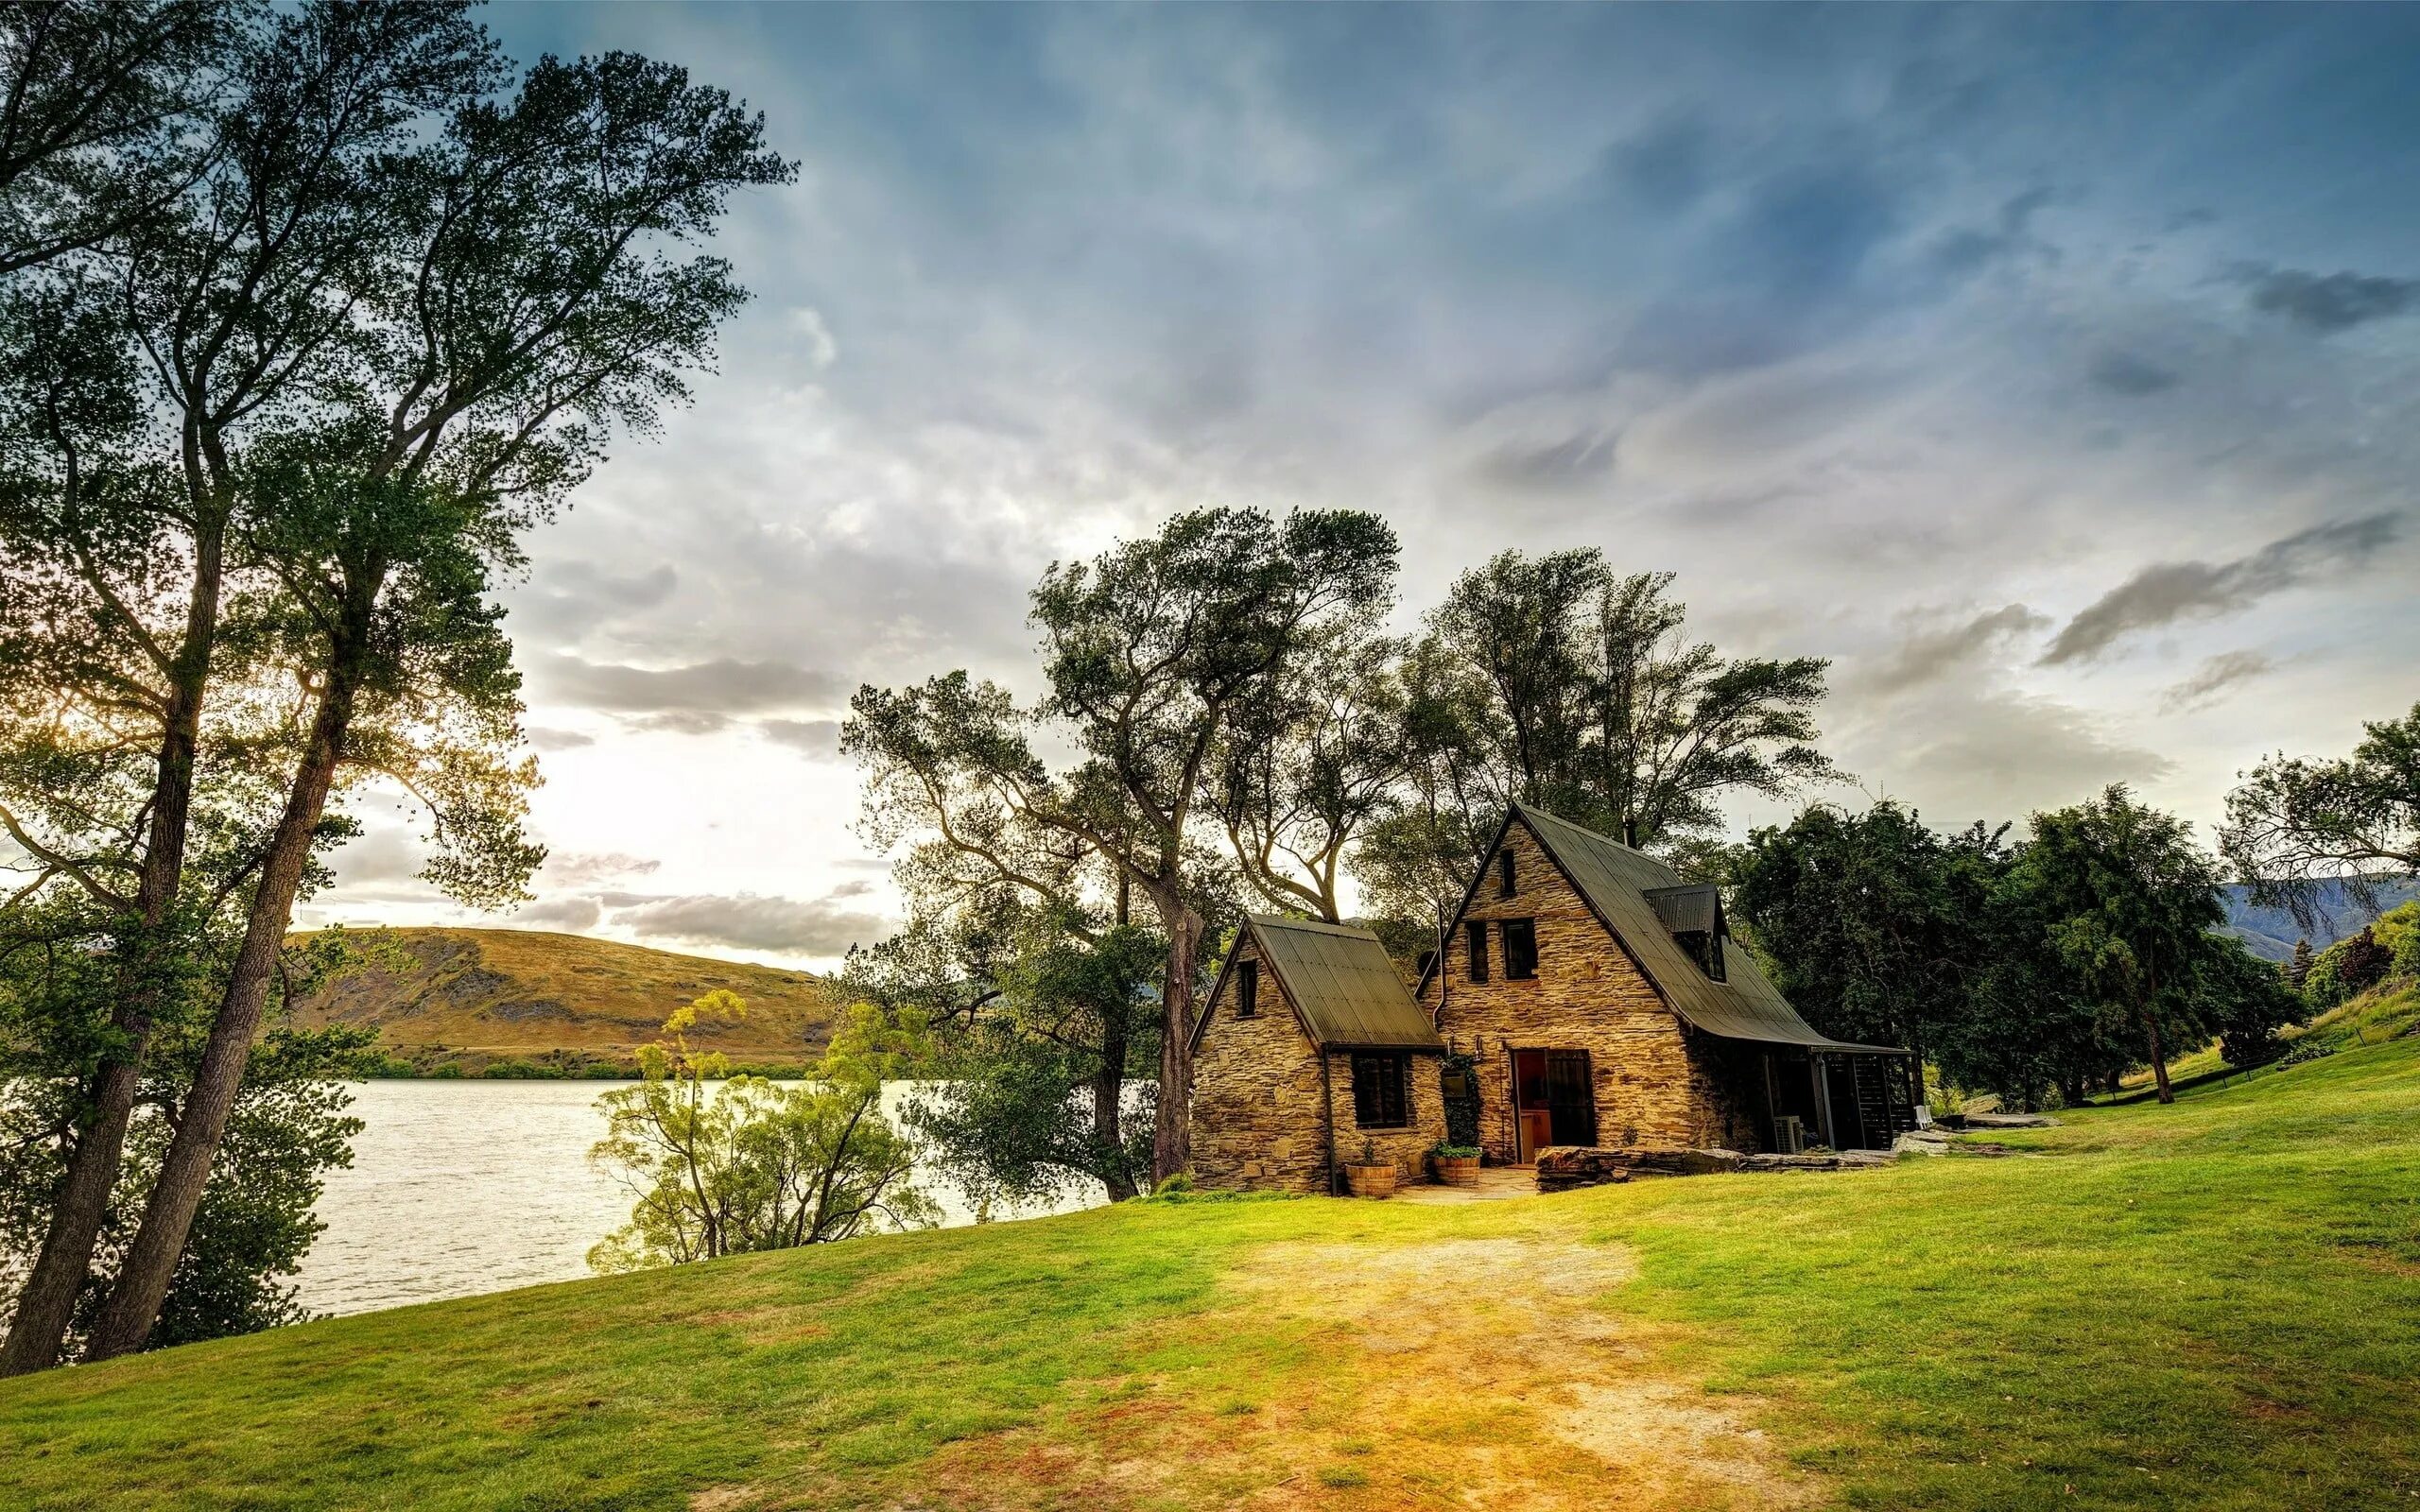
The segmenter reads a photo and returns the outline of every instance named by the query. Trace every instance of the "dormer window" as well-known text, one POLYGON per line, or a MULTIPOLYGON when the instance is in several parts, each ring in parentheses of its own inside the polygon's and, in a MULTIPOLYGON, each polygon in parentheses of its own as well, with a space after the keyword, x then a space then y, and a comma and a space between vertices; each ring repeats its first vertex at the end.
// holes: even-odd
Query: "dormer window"
POLYGON ((1728 933, 1719 890, 1710 884, 1647 889, 1645 894, 1674 940, 1710 980, 1725 981, 1724 945, 1728 933))

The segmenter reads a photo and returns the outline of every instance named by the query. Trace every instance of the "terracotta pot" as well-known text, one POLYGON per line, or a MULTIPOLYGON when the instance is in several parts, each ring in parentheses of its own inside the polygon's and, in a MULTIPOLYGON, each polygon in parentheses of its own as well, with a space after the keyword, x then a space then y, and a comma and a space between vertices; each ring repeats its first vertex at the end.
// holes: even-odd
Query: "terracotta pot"
POLYGON ((1344 1167, 1349 1191, 1355 1197, 1386 1198, 1392 1194, 1396 1187, 1397 1170, 1392 1163, 1371 1165, 1347 1163, 1344 1167))
POLYGON ((1480 1159, 1477 1157, 1453 1157, 1432 1156, 1431 1160, 1438 1179, 1444 1184, 1459 1186, 1474 1186, 1478 1184, 1480 1159))

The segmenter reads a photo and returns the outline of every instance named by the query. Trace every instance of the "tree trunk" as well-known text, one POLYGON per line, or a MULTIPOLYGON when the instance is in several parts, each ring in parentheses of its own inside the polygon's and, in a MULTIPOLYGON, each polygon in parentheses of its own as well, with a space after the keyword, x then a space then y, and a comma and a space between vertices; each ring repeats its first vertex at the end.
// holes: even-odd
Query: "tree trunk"
POLYGON ((2138 1006, 2139 1021, 2146 1033, 2151 1061, 2154 1075, 2157 1101, 2164 1105, 2173 1103, 2174 1097, 2164 1056, 2164 1048, 2155 1017, 2148 1004, 2138 1006))
POLYGON ((1138 1189, 1125 1162, 1122 1120, 1124 1082, 1129 1052, 1127 1024, 1120 1012, 1104 1014, 1101 1062, 1093 1079, 1092 1101, 1093 1134, 1096 1145, 1108 1156, 1102 1175, 1109 1201, 1115 1203, 1137 1196, 1138 1189))
POLYGON ((206 1185, 257 1032, 299 889, 342 754, 363 656, 362 640, 348 636, 348 644, 332 658, 324 693, 278 825, 264 860, 247 927, 195 1079, 120 1275, 94 1330, 88 1358, 104 1359, 140 1349, 157 1317, 206 1185))
POLYGON ((1197 912, 1172 893, 1159 901, 1170 941, 1164 988, 1158 1104, 1156 1110, 1153 1172, 1155 1179, 1164 1179, 1190 1167, 1189 1095, 1191 1081, 1190 1036, 1193 1020, 1194 981, 1204 922, 1197 912))
POLYGON ((122 961, 112 1024, 116 1045, 107 1054, 95 1083, 92 1111, 75 1143, 38 1256, 22 1291, 5 1342, 0 1342, 0 1378, 43 1369, 57 1364, 77 1299, 85 1283, 117 1176, 148 1043, 162 1004, 160 982, 167 923, 181 887, 200 720, 212 658, 222 572, 221 543, 214 531, 199 536, 185 638, 168 688, 151 809, 151 828, 139 876, 135 937, 119 948, 132 957, 122 961))

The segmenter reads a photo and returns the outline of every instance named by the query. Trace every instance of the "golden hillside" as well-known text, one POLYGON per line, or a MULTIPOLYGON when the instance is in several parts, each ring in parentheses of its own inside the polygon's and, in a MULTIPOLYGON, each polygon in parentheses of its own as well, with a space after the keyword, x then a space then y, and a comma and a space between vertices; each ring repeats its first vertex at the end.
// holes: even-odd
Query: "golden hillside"
POLYGON ((390 1054, 424 1068, 449 1063, 472 1070, 500 1058, 568 1066, 601 1060, 630 1062, 637 1046, 655 1039, 667 1013, 709 990, 725 988, 746 999, 749 1012, 741 1022, 702 1024, 688 1037, 693 1045, 718 1050, 744 1063, 797 1064, 821 1053, 835 1006, 829 988, 812 973, 681 954, 582 936, 509 929, 401 928, 350 933, 363 940, 390 939, 417 965, 381 962, 345 973, 297 1004, 297 1019, 304 1026, 342 1023, 377 1028, 390 1054))

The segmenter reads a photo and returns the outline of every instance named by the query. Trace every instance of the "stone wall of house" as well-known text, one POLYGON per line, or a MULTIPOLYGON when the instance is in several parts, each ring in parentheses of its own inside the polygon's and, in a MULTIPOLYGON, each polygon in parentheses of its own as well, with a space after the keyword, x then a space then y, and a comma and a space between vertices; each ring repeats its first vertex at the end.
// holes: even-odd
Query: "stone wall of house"
POLYGON ((1408 1060, 1408 1126, 1394 1129, 1361 1128, 1357 1121, 1351 1052, 1330 1051, 1330 1072, 1336 1096, 1338 1158, 1340 1164, 1361 1160, 1366 1145, 1371 1153, 1396 1165, 1399 1185, 1428 1180, 1426 1154, 1444 1140, 1441 1057, 1434 1054, 1412 1054, 1408 1060))
MULTIPOLYGON (((1360 1156, 1366 1137, 1380 1155, 1396 1161, 1400 1181, 1425 1179, 1425 1152, 1444 1138, 1439 1057, 1431 1054, 1412 1057, 1409 1073, 1409 1127, 1392 1130, 1363 1130, 1357 1126, 1350 1052, 1329 1053, 1329 1083, 1322 1084, 1320 1053, 1305 1035, 1273 971, 1260 970, 1256 1013, 1248 1019, 1236 1012, 1233 967, 1223 974, 1197 1051, 1190 1108, 1194 1177, 1201 1186, 1322 1193, 1328 1189, 1327 1102, 1333 1091, 1338 1165, 1360 1156)), ((1235 960, 1258 960, 1258 945, 1248 931, 1237 944, 1235 960)))
MULTIPOLYGON (((1326 1123, 1319 1052, 1304 1032, 1274 973, 1264 965, 1259 973, 1256 1014, 1246 1018, 1235 1012, 1233 966, 1224 972, 1196 1055, 1190 1109, 1194 1177, 1199 1183, 1210 1187, 1325 1191, 1327 1183, 1326 1123)), ((1247 931, 1236 945, 1236 960, 1258 959, 1258 945, 1247 931)), ((1347 1119, 1351 1109, 1349 1083, 1343 1092, 1347 1119)))
POLYGON ((1489 921, 1489 981, 1470 982, 1467 928, 1458 926, 1423 1000, 1450 1047, 1475 1055, 1481 1099, 1479 1139, 1491 1162, 1517 1160, 1512 1051, 1519 1049, 1581 1049, 1590 1053, 1599 1144, 1754 1147, 1754 1121, 1743 1116, 1730 1047, 1688 1029, 1668 1007, 1523 823, 1513 823, 1504 842, 1514 857, 1515 894, 1503 898, 1493 855, 1465 919, 1489 921), (1530 980, 1505 980, 1500 919, 1527 918, 1536 921, 1538 971, 1530 980))

